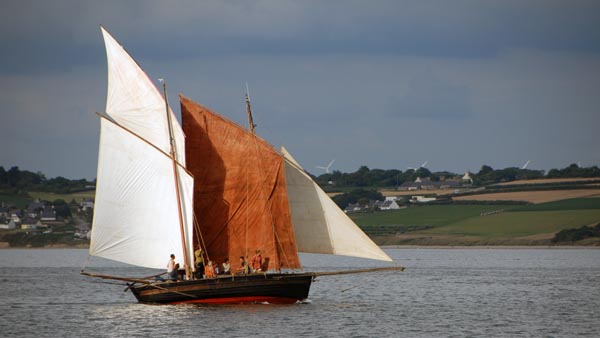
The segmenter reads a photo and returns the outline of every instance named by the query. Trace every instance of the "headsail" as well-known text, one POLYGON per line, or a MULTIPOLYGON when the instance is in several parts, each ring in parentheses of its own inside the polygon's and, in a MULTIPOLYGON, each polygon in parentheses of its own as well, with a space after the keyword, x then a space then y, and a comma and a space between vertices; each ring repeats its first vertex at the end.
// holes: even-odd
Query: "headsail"
MULTIPOLYGON (((101 28, 106 45, 108 64, 107 118, 102 118, 97 180, 95 208, 90 249, 90 255, 99 256, 135 265, 153 268, 164 268, 170 254, 174 253, 179 261, 184 262, 184 251, 188 252, 188 261, 193 262, 192 237, 193 220, 192 215, 193 177, 185 171, 185 141, 181 127, 176 121, 172 124, 177 153, 180 198, 184 225, 184 236, 187 248, 183 248, 180 226, 174 165, 170 153, 169 125, 163 97, 139 66, 107 31, 101 28)), ((168 112, 175 121, 172 111, 168 107, 168 112)))
MULTIPOLYGON (((142 139, 105 118, 101 118, 101 129, 94 216, 89 254, 131 264, 151 268, 165 268, 169 255, 174 252, 179 262, 183 261, 183 251, 178 222, 178 212, 171 157, 142 139)), ((180 183, 183 205, 183 212, 186 226, 186 242, 192 243, 192 209, 193 179, 183 168, 179 167, 180 183)))
MULTIPOLYGON (((165 102, 160 92, 136 62, 124 49, 105 29, 101 27, 105 43, 108 63, 108 87, 106 109, 106 113, 119 124, 129 129, 166 153, 170 153, 170 144, 167 118, 165 110, 165 102)), ((177 150, 177 161, 185 166, 185 157, 184 146, 185 138, 181 126, 174 122, 173 132, 177 150)), ((169 112, 172 116, 171 121, 177 121, 170 107, 169 112)))
POLYGON ((285 158, 285 167, 286 181, 297 246, 299 252, 331 254, 360 257, 388 261, 393 260, 379 248, 329 197, 310 177, 288 152, 282 146, 282 152, 285 158))
POLYGON ((240 256, 252 255, 256 249, 261 249, 263 259, 269 258, 269 269, 281 267, 300 268, 291 221, 284 173, 283 158, 270 144, 233 122, 186 98, 180 96, 183 128, 187 136, 186 145, 188 168, 195 178, 194 207, 209 257, 219 260, 229 258, 233 262, 240 256))

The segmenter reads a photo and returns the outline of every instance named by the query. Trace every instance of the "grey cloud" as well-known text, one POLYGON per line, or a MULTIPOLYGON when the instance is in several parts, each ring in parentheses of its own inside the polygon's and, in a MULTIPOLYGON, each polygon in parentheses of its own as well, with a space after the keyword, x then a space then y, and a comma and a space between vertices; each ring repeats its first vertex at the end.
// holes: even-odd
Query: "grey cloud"
POLYGON ((426 80, 418 78, 411 81, 405 93, 399 97, 394 97, 389 100, 388 115, 401 118, 431 119, 452 120, 463 120, 471 116, 472 110, 470 105, 468 88, 463 85, 455 85, 443 83, 447 79, 438 79, 430 78, 426 80))
POLYGON ((363 164, 373 167, 400 168, 430 159, 431 169, 475 170, 484 163, 500 167, 532 159, 538 168, 561 167, 576 159, 585 163, 600 162, 596 149, 591 145, 597 134, 600 80, 600 4, 594 1, 415 1, 380 1, 373 3, 361 1, 66 1, 7 1, 0 3, 0 110, 1 124, 12 128, 0 132, 0 142, 5 146, 0 165, 20 165, 27 169, 77 178, 95 176, 98 124, 92 112, 103 110, 106 90, 106 60, 98 24, 104 24, 153 78, 168 78, 172 106, 178 111, 176 94, 180 92, 244 124, 243 83, 249 81, 260 134, 277 145, 286 145, 306 168, 336 157, 336 167, 347 172, 363 164))
POLYGON ((88 65, 101 63, 98 24, 103 24, 133 52, 152 58, 175 61, 179 59, 236 54, 287 55, 335 53, 386 54, 463 58, 492 57, 505 50, 513 48, 534 48, 600 52, 600 3, 593 1, 528 1, 457 2, 433 1, 404 2, 400 1, 382 1, 368 5, 361 1, 335 1, 331 2, 309 1, 179 1, 175 2, 153 1, 118 1, 88 2, 60 0, 3 2, 0 17, 0 43, 12 45, 0 55, 0 72, 41 71, 50 67, 62 69, 71 65, 88 65))

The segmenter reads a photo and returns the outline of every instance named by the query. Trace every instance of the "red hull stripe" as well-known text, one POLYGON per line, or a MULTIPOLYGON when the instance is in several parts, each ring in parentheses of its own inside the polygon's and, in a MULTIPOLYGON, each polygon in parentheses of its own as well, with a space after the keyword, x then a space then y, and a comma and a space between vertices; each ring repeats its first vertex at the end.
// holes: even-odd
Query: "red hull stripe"
POLYGON ((299 300, 294 298, 279 297, 257 296, 245 296, 243 297, 233 297, 221 298, 199 299, 182 301, 172 302, 169 304, 188 304, 192 303, 213 304, 230 304, 253 303, 260 303, 267 302, 271 304, 293 304, 299 300))

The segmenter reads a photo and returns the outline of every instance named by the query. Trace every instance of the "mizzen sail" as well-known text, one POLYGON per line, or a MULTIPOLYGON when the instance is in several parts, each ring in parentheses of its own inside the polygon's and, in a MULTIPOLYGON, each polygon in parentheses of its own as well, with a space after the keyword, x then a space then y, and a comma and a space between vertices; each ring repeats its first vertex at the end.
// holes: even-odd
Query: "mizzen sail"
POLYGON ((227 257, 233 262, 237 262, 239 256, 252 256, 257 249, 261 249, 263 259, 269 261, 268 268, 299 268, 300 264, 293 232, 286 188, 283 158, 270 144, 233 122, 186 98, 180 96, 183 129, 187 137, 186 143, 187 167, 195 178, 194 207, 198 220, 200 231, 204 237, 207 253, 211 258, 220 261, 227 257))
POLYGON ((329 197, 310 177, 285 148, 281 148, 285 158, 285 169, 286 181, 292 218, 298 251, 303 252, 341 255, 367 258, 388 261, 393 260, 378 247, 329 197))

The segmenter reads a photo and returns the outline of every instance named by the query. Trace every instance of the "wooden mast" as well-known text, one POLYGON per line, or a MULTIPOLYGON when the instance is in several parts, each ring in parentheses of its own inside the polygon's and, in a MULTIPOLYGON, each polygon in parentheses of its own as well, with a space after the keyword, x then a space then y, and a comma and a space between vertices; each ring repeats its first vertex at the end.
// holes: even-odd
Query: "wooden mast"
MULTIPOLYGON (((250 132, 254 138, 255 143, 256 139, 255 129, 256 125, 254 124, 251 109, 251 105, 250 101, 248 84, 246 82, 246 96, 245 94, 246 107, 250 132)), ((277 236, 277 231, 276 233, 275 226, 273 216, 271 211, 269 207, 269 212, 271 223, 273 226, 273 238, 275 246, 277 252, 277 244, 281 245, 277 236)), ((262 171, 262 167, 260 157, 257 156, 258 161, 259 165, 259 170, 262 171)), ((279 262, 279 266, 276 267, 277 271, 281 273, 281 262, 279 262)), ((285 255, 285 251, 281 248, 285 260, 287 261, 287 256, 285 255)), ((277 253, 280 257, 278 257, 278 261, 281 261, 281 256, 277 253)), ((261 190, 264 194, 264 185, 261 190)))
MULTIPOLYGON (((252 115, 251 110, 251 106, 250 102, 248 85, 246 82, 246 89, 247 89, 245 97, 247 115, 249 128, 251 134, 255 137, 255 126, 252 115)), ((247 259, 248 257, 248 230, 249 226, 248 222, 248 207, 246 207, 246 219, 245 240, 245 244, 244 242, 245 250, 244 255, 247 265, 250 264, 247 259)), ((248 177, 246 174, 246 200, 248 200, 248 177)), ((247 268, 250 272, 250 267, 247 266, 247 268)))
POLYGON ((166 82, 162 80, 164 98, 167 117, 170 142, 170 154, 172 161, 174 174, 178 211, 179 221, 182 245, 184 256, 184 266, 186 277, 186 279, 191 279, 191 275, 185 236, 182 208, 181 205, 180 186, 178 170, 177 171, 176 148, 175 141, 173 136, 171 116, 169 112, 168 100, 167 97, 166 82))
POLYGON ((251 105, 249 95, 248 85, 246 82, 246 87, 247 91, 245 97, 247 114, 248 116, 248 122, 251 134, 255 135, 255 129, 256 125, 254 124, 251 109, 251 105))

